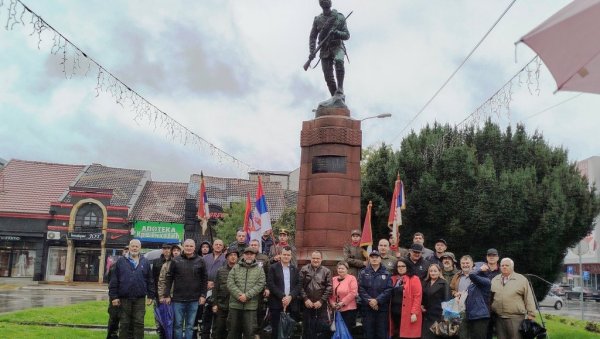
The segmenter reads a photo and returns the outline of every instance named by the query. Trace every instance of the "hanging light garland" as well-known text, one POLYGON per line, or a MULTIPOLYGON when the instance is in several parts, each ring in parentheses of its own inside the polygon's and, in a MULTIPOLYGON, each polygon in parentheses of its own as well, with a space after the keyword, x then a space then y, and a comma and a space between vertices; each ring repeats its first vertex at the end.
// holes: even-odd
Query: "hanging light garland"
POLYGON ((243 175, 254 168, 253 167, 213 144, 174 119, 124 83, 117 77, 89 56, 19 0, 0 0, 0 14, 2 7, 6 9, 7 17, 5 25, 5 30, 12 30, 17 26, 31 26, 33 30, 29 35, 37 37, 39 50, 46 35, 50 34, 52 43, 50 53, 59 57, 59 63, 65 78, 69 79, 76 75, 81 75, 87 77, 91 72, 96 74, 96 97, 103 93, 108 94, 122 107, 130 110, 134 115, 133 119, 138 125, 145 123, 155 131, 162 130, 170 141, 197 148, 202 152, 210 154, 221 166, 228 164, 233 166, 243 175))

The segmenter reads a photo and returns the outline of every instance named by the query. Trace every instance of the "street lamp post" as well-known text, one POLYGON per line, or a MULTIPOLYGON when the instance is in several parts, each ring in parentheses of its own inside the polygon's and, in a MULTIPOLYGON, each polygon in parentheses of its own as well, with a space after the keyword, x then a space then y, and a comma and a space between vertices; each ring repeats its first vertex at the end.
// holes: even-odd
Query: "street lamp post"
POLYGON ((382 113, 377 115, 364 118, 359 121, 369 120, 367 119, 382 118, 387 118, 392 116, 392 114, 390 113, 382 113))

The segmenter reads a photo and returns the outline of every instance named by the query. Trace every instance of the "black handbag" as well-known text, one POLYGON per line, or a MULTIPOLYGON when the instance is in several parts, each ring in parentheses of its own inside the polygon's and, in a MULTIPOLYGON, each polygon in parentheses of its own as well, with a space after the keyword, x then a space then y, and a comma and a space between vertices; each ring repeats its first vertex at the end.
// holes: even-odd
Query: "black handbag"
POLYGON ((521 334, 523 339, 543 339, 547 337, 547 330, 543 326, 532 320, 528 319, 524 319, 521 323, 519 327, 519 331, 521 334))

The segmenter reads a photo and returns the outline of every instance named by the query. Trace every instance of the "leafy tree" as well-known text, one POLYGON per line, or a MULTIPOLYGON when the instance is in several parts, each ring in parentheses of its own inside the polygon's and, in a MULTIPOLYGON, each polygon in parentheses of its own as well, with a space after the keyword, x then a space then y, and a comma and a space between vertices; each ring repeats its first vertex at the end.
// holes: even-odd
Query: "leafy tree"
POLYGON ((296 228, 296 207, 289 207, 284 210, 279 218, 273 225, 273 234, 277 235, 282 228, 287 230, 289 233, 289 242, 294 243, 295 234, 296 228))
POLYGON ((238 230, 242 228, 244 224, 245 208, 245 203, 241 202, 236 202, 231 204, 229 208, 225 210, 225 217, 217 222, 217 237, 223 240, 226 246, 231 243, 235 241, 235 237, 238 230))
MULTIPOLYGON (((238 230, 243 228, 245 212, 245 203, 239 202, 237 203, 232 203, 229 209, 225 209, 225 217, 217 222, 217 237, 225 242, 226 245, 235 241, 235 236, 238 230)), ((295 234, 296 216, 296 207, 292 208, 286 208, 281 215, 278 220, 273 223, 274 234, 278 234, 279 230, 283 228, 287 229, 290 233, 290 242, 292 242, 295 234)))
MULTIPOLYGON (((483 260, 487 248, 498 248, 502 257, 513 258, 517 272, 535 274, 554 282, 560 272, 566 251, 592 230, 594 218, 600 210, 600 198, 589 188, 587 179, 581 176, 574 164, 569 163, 566 150, 548 146, 540 133, 528 135, 523 125, 518 125, 514 133, 510 127, 503 133, 499 126, 488 121, 481 129, 469 128, 459 130, 437 124, 423 128, 418 134, 413 132, 403 140, 399 151, 393 151, 390 146, 383 145, 369 154, 369 158, 363 163, 362 192, 362 207, 372 200, 374 204, 373 219, 374 234, 379 238, 387 233, 386 223, 396 172, 403 178, 407 200, 407 208, 403 213, 403 225, 401 229, 401 244, 407 246, 411 243, 414 232, 420 231, 426 235, 426 245, 432 246, 433 239, 443 238, 449 243, 449 250, 457 255, 470 254, 476 261, 483 260)), ((535 286, 538 296, 545 294, 548 286, 535 286)))

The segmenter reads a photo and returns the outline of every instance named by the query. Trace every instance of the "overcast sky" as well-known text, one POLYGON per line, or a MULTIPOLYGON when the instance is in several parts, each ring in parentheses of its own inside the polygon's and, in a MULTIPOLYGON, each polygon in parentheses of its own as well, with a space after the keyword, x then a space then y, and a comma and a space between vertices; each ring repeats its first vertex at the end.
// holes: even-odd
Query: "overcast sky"
MULTIPOLYGON (((97 62, 154 105, 208 141, 256 169, 293 170, 299 166, 300 151, 299 140, 302 121, 312 119, 318 102, 329 98, 320 67, 306 72, 301 68, 308 54, 308 39, 313 17, 321 12, 317 1, 301 0, 269 1, 257 0, 215 1, 166 1, 66 0, 24 0, 25 4, 97 62)), ((189 174, 203 172, 210 175, 244 177, 244 169, 193 143, 173 140, 144 116, 134 120, 135 114, 118 104, 108 93, 95 93, 97 70, 93 68, 65 78, 59 56, 51 55, 52 35, 44 35, 40 46, 26 15, 26 24, 6 30, 7 0, 0 12, 0 158, 76 164, 100 163, 109 166, 151 170, 153 180, 188 182, 189 174)), ((402 138, 401 132, 506 9, 511 1, 466 1, 334 0, 334 8, 345 14, 354 11, 347 24, 352 38, 346 43, 351 63, 346 65, 345 99, 355 119, 388 112, 394 115, 386 120, 373 119, 363 122, 363 146, 390 142, 398 149, 402 138)), ((565 0, 516 2, 480 47, 435 100, 408 128, 417 130, 433 121, 456 124, 472 113, 535 55, 524 44, 513 45, 525 34, 570 2, 565 0)), ((544 65, 539 73, 539 95, 515 83, 509 114, 493 118, 504 127, 523 120, 529 132, 540 131, 551 145, 567 147, 571 161, 598 155, 599 95, 585 94, 536 116, 528 117, 576 95, 569 92, 553 93, 556 85, 544 65)))

